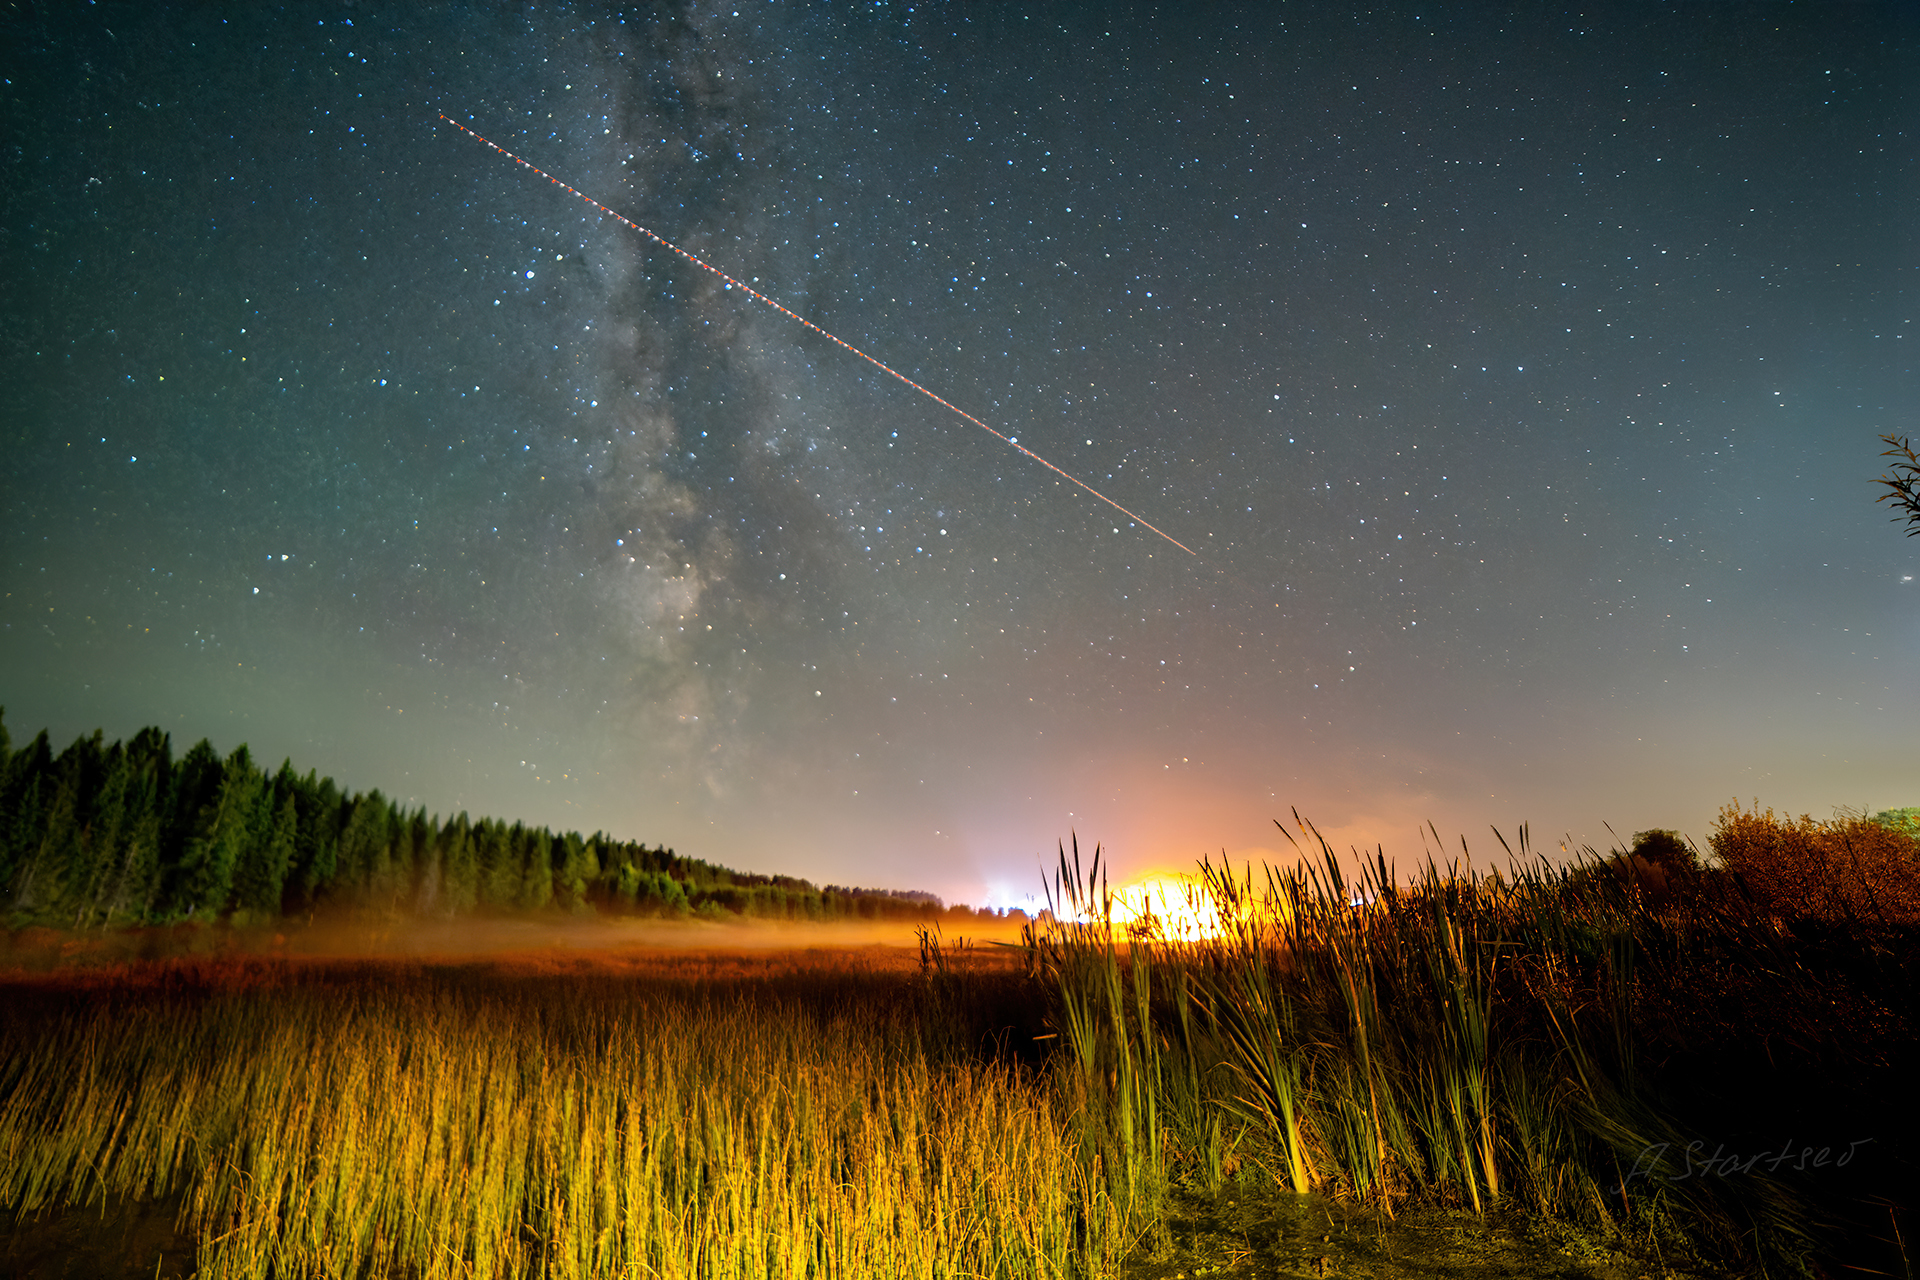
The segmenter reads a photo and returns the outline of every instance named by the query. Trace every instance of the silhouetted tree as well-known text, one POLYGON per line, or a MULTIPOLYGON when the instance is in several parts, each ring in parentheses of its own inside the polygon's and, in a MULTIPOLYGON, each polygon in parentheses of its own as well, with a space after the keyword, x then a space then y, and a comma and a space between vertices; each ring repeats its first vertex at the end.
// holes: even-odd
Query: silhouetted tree
POLYGON ((111 885, 101 905, 104 924, 124 920, 145 921, 150 911, 159 888, 161 860, 161 798, 166 774, 162 759, 130 750, 124 822, 111 885))
POLYGON ((23 911, 56 907, 61 888, 60 875, 66 861, 66 849, 77 837, 73 779, 45 776, 35 779, 29 794, 30 820, 23 825, 18 871, 15 876, 14 905, 23 911), (42 809, 42 782, 51 783, 52 798, 42 809))
POLYGON ((158 916, 169 917, 194 909, 187 895, 185 858, 204 809, 213 802, 223 779, 224 765, 209 741, 203 738, 182 757, 173 773, 173 783, 164 802, 160 882, 153 909, 158 916))
POLYGON ((167 851, 162 847, 167 800, 173 769, 169 735, 151 726, 136 734, 119 758, 126 777, 120 800, 124 814, 118 829, 117 845, 111 852, 112 872, 99 905, 104 923, 128 919, 144 921, 152 910, 160 889, 160 877, 167 851))
POLYGON ((44 819, 43 779, 49 775, 52 757, 47 733, 43 729, 27 748, 9 752, 4 780, 0 782, 0 846, 0 889, 6 893, 2 901, 13 903, 18 899, 17 881, 31 850, 37 846, 44 819))
POLYGON ((283 903, 295 910, 312 910, 323 888, 332 882, 336 872, 339 836, 347 807, 331 778, 320 780, 311 770, 295 791, 299 819, 296 837, 295 862, 283 893, 283 903))
MULTIPOLYGON (((87 803, 81 836, 68 880, 68 901, 61 903, 62 913, 71 908, 75 927, 83 927, 108 909, 108 900, 116 886, 119 854, 126 841, 126 830, 129 824, 129 790, 136 776, 126 748, 117 742, 104 751, 105 774, 87 803)), ((99 749, 98 733, 92 746, 99 749)))
POLYGON ((203 806, 180 858, 180 875, 173 905, 178 914, 218 916, 228 911, 236 874, 243 859, 267 833, 271 812, 262 813, 263 794, 270 796, 264 775, 253 765, 246 745, 241 745, 223 762, 221 780, 213 801, 203 806))
POLYGON ((1697 853, 1679 833, 1664 828, 1635 833, 1631 854, 1670 872, 1692 869, 1698 865, 1697 853))

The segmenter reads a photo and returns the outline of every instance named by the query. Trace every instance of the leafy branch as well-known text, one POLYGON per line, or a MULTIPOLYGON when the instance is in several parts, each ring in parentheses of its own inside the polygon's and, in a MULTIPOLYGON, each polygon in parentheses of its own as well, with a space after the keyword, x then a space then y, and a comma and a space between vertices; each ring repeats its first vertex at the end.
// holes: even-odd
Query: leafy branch
MULTIPOLYGON (((1880 456, 1906 460, 1892 463, 1889 475, 1879 478, 1876 483, 1887 486, 1888 492, 1879 495, 1875 501, 1893 501, 1897 508, 1903 508, 1908 525, 1907 536, 1920 535, 1920 460, 1909 438, 1887 434, 1880 438, 1892 446, 1880 456)), ((1903 518, 1899 513, 1891 517, 1896 523, 1903 518)))

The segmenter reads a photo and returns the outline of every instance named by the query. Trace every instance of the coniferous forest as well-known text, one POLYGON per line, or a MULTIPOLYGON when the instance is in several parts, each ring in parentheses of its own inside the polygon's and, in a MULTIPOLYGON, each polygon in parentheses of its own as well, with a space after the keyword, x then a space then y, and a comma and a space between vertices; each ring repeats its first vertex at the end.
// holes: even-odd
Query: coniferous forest
POLYGON ((44 730, 22 748, 14 748, 0 708, 0 902, 6 924, 79 928, 223 921, 242 925, 323 912, 376 912, 451 917, 481 913, 591 913, 715 919, 849 920, 975 918, 976 913, 921 892, 818 886, 794 877, 743 873, 601 833, 587 836, 463 813, 444 819, 400 804, 378 791, 349 792, 313 771, 262 768, 243 744, 224 756, 204 739, 176 758, 169 734, 150 726, 127 741, 106 742, 99 730, 55 753, 44 730))

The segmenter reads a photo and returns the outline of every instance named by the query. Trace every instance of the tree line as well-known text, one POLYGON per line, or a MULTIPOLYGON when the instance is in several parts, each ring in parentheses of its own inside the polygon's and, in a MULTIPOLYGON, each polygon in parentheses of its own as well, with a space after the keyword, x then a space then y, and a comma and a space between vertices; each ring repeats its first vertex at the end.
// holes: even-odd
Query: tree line
POLYGON ((13 748, 0 707, 0 911, 10 926, 41 924, 72 928, 224 921, 241 924, 340 910, 449 917, 512 912, 806 920, 971 920, 995 913, 947 906, 931 894, 815 885, 790 876, 747 874, 597 832, 589 836, 462 814, 444 820, 373 791, 349 793, 314 771, 298 774, 287 760, 272 772, 257 765, 244 744, 223 758, 206 739, 175 759, 169 735, 154 726, 109 744, 99 730, 55 754, 44 729, 26 747, 13 748))

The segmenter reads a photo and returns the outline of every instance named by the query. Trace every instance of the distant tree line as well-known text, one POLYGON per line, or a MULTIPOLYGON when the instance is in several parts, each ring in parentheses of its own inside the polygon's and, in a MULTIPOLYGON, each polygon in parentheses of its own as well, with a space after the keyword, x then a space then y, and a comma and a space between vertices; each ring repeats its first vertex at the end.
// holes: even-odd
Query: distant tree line
POLYGON ((243 744, 224 758, 204 739, 176 760, 167 733, 148 727, 126 742, 105 743, 99 730, 55 755, 44 730, 21 749, 13 749, 0 708, 0 913, 11 926, 38 923, 72 928, 220 920, 244 923, 343 910, 442 916, 556 912, 718 919, 857 920, 933 920, 993 917, 924 893, 816 886, 791 876, 746 874, 641 844, 461 814, 445 820, 391 801, 378 790, 346 794, 331 779, 295 772, 289 760, 272 772, 257 766, 243 744))

